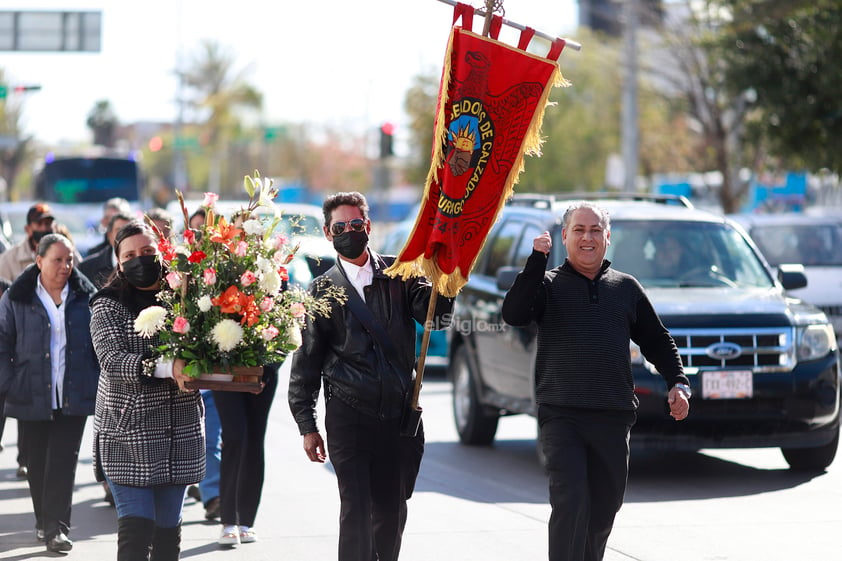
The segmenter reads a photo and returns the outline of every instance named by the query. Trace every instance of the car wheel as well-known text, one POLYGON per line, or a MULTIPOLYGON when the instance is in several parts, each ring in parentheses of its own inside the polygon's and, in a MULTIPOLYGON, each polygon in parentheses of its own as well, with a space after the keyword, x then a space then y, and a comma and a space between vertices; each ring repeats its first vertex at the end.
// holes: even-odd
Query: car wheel
POLYGON ((782 448, 781 450, 785 459, 793 470, 806 471, 821 471, 828 467, 833 461, 835 457, 839 440, 839 428, 837 427, 836 435, 830 443, 822 446, 807 448, 782 448))
POLYGON ((464 346, 460 346, 455 349, 453 360, 451 364, 453 385, 452 398, 453 411, 456 428, 462 443, 472 445, 488 445, 492 443, 498 426, 499 414, 488 414, 485 407, 479 402, 475 376, 469 364, 467 352, 464 346))

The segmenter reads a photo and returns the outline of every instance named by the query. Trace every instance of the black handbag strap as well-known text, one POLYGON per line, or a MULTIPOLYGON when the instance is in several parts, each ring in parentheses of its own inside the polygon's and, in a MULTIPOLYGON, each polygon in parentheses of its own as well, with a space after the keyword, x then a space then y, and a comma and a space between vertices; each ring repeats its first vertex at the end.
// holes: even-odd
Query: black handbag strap
POLYGON ((386 359, 394 368, 398 369, 397 352, 391 341, 382 328, 375 320, 371 312, 355 288, 340 269, 338 263, 326 273, 335 284, 344 288, 348 298, 347 303, 350 310, 357 318, 376 343, 380 346, 386 359))

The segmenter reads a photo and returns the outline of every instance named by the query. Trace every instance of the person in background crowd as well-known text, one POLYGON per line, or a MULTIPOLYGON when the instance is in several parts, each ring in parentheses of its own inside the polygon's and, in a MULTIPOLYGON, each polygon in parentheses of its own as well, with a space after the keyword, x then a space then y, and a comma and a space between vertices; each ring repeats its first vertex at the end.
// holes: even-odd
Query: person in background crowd
POLYGON ((104 233, 103 240, 89 249, 85 256, 91 255, 100 251, 111 245, 108 240, 107 233, 108 226, 112 216, 118 214, 132 216, 133 212, 129 203, 125 198, 115 197, 107 200, 103 205, 103 213, 99 225, 99 230, 104 233))
MULTIPOLYGON (((4 449, 2 445, 2 437, 5 427, 6 417, 2 413, 4 406, 5 398, 1 391, 0 394, 0 453, 4 449)), ((6 279, 0 278, 0 298, 2 295, 11 285, 11 281, 6 279)))
MULTIPOLYGON (((340 561, 397 561, 408 511, 406 502, 412 494, 424 450, 423 426, 415 436, 401 436, 400 424, 412 388, 415 359, 415 321, 425 322, 433 286, 424 278, 391 278, 383 272, 395 259, 374 253, 368 246, 371 229, 366 198, 358 192, 332 194, 323 204, 325 238, 332 242, 339 256, 335 265, 311 284, 311 291, 316 295, 331 285, 342 287, 350 300, 342 306, 335 305, 329 317, 309 318, 302 334, 303 343, 293 356, 288 395, 289 405, 303 439, 304 454, 314 463, 326 461, 325 445, 316 423, 315 412, 322 381, 325 387, 325 426, 327 433, 327 447, 337 478, 341 503, 338 556, 340 561), (374 332, 382 331, 382 336, 373 336, 364 325, 371 325, 374 332)), ((434 324, 445 328, 454 300, 440 296, 436 304, 434 324)), ((223 457, 228 443, 224 436, 223 457)))
POLYGON ((674 341, 662 323, 637 279, 611 268, 605 257, 610 240, 610 219, 605 209, 585 201, 571 205, 563 216, 562 240, 569 256, 561 266, 546 271, 552 240, 548 231, 534 238, 532 253, 503 300, 502 318, 512 326, 528 326, 534 320, 538 325, 535 389, 541 441, 547 464, 551 510, 549 525, 549 561, 602 561, 614 519, 623 502, 628 472, 630 430, 635 421, 637 404, 629 356, 630 340, 636 343, 647 360, 653 363, 670 388, 667 400, 672 417, 680 421, 688 416, 691 391, 674 341))
POLYGON ((98 289, 104 286, 116 268, 117 262, 113 247, 117 233, 124 226, 133 220, 132 217, 126 214, 117 213, 111 216, 106 231, 106 238, 109 242, 108 246, 95 253, 91 253, 83 259, 79 266, 80 271, 84 273, 95 285, 98 289))
POLYGON ((71 242, 59 234, 48 234, 39 241, 35 263, 24 270, 0 299, 0 393, 5 395, 4 413, 23 425, 27 452, 28 482, 36 520, 37 539, 45 540, 48 552, 65 552, 72 549, 73 543, 69 538, 73 488, 79 452, 87 416, 93 414, 99 368, 92 346, 89 302, 96 289, 73 265, 74 249, 71 242))
POLYGON ((47 234, 55 232, 55 217, 51 208, 45 203, 37 203, 29 208, 26 218, 26 224, 24 228, 26 238, 8 250, 0 255, 0 277, 14 281, 23 271, 27 267, 35 262, 37 245, 41 238, 47 234))
POLYGON ((142 336, 133 326, 141 311, 155 304, 163 273, 156 232, 142 221, 133 221, 120 229, 114 241, 118 265, 113 277, 92 299, 91 329, 94 347, 102 370, 97 394, 93 433, 94 447, 93 454, 95 475, 99 481, 107 481, 114 497, 118 516, 118 561, 145 561, 149 559, 156 561, 176 561, 180 555, 182 511, 186 487, 204 478, 205 456, 201 397, 197 391, 183 391, 187 377, 182 371, 184 360, 167 361, 157 354, 158 338, 142 336))
POLYGON ((173 222, 173 218, 171 214, 164 209, 159 207, 154 207, 149 210, 146 213, 147 218, 152 221, 163 237, 168 239, 172 236, 173 222))
POLYGON ((251 543, 257 541, 257 534, 254 527, 264 482, 265 454, 264 444, 269 414, 278 383, 278 365, 265 365, 263 369, 262 383, 264 387, 260 393, 212 391, 222 429, 222 449, 219 485, 221 532, 218 541, 219 545, 231 546, 241 543, 251 543))
POLYGON ((201 392, 205 413, 206 477, 197 485, 191 485, 187 491, 187 495, 204 504, 206 520, 211 521, 219 518, 221 513, 220 488, 220 466, 222 454, 222 430, 219 416, 212 391, 204 389, 201 392))
MULTIPOLYGON (((5 252, 0 255, 0 277, 13 281, 29 266, 35 262, 38 243, 45 235, 55 232, 55 217, 50 206, 40 201, 29 208, 26 217, 26 224, 24 228, 26 238, 5 252)), ((23 479, 27 478, 27 460, 26 439, 23 433, 25 429, 22 424, 18 422, 18 468, 16 474, 18 478, 23 479)))
POLYGON ((194 213, 190 215, 188 222, 189 228, 195 230, 200 230, 204 224, 206 220, 207 213, 204 207, 201 207, 194 212, 194 213))

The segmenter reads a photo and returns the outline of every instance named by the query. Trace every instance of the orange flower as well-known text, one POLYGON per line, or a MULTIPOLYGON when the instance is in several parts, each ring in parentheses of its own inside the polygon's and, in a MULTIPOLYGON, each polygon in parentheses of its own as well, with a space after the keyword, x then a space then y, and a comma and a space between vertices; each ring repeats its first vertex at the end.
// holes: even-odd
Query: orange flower
POLYGON ((215 227, 209 228, 210 237, 210 241, 224 244, 233 250, 234 243, 233 240, 242 234, 243 230, 234 226, 233 224, 228 224, 224 217, 220 217, 215 227))
POLYGON ((242 317, 240 321, 241 325, 247 324, 248 326, 252 326, 259 321, 260 310, 255 300, 253 295, 241 295, 241 309, 242 317))
POLYGON ((212 304, 219 307, 222 313, 233 313, 240 314, 242 311, 242 298, 245 296, 238 290, 236 286, 232 285, 222 293, 219 297, 215 297, 211 299, 212 304))

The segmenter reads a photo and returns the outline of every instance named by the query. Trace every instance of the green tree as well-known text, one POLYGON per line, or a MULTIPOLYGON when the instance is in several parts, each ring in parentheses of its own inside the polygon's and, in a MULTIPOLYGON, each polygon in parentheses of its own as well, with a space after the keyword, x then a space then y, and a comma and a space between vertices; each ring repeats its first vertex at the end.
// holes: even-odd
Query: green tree
POLYGON ((176 71, 188 92, 186 102, 196 122, 202 124, 204 130, 203 137, 212 153, 208 189, 220 193, 240 185, 244 173, 242 169, 224 169, 227 158, 227 152, 241 130, 239 112, 250 109, 259 111, 262 107, 262 94, 246 80, 247 69, 236 69, 236 56, 230 51, 213 41, 208 40, 203 42, 187 63, 176 71))
POLYGON ((757 111, 751 124, 757 140, 768 142, 771 149, 786 167, 828 168, 837 172, 842 171, 842 105, 839 100, 839 62, 842 58, 842 4, 837 0, 793 0, 789 2, 770 0, 726 0, 725 4, 733 10, 733 18, 723 29, 719 39, 727 69, 726 75, 732 92, 751 91, 757 111))
POLYGON ((414 77, 412 85, 405 95, 404 108, 409 118, 410 142, 410 154, 406 171, 407 180, 411 183, 424 185, 430 166, 435 117, 440 77, 430 74, 422 74, 414 77))
MULTIPOLYGON (((22 118, 24 106, 21 96, 9 96, 0 101, 0 137, 3 141, 0 145, 0 183, 5 183, 0 190, 0 200, 12 200, 18 197, 16 183, 26 168, 26 164, 34 159, 33 136, 25 134, 22 123, 22 118)), ((5 72, 0 67, 0 83, 7 83, 5 72)))
POLYGON ((542 130, 545 139, 541 157, 526 157, 524 171, 515 190, 522 192, 549 192, 598 191, 604 187, 605 169, 608 156, 620 150, 620 108, 621 82, 618 78, 620 66, 618 41, 581 28, 575 37, 584 45, 581 51, 563 51, 560 60, 561 71, 571 83, 571 87, 554 89, 549 98, 558 105, 546 107, 542 130))
POLYGON ((86 120, 86 125, 92 130, 93 134, 94 144, 109 147, 113 147, 116 140, 116 129, 118 125, 118 119, 109 101, 107 100, 98 100, 90 111, 86 120))

